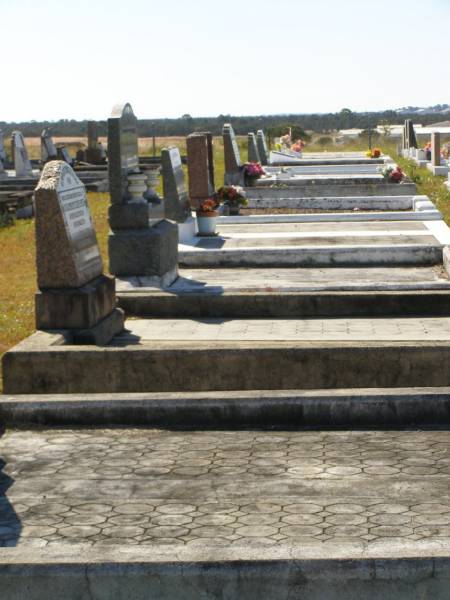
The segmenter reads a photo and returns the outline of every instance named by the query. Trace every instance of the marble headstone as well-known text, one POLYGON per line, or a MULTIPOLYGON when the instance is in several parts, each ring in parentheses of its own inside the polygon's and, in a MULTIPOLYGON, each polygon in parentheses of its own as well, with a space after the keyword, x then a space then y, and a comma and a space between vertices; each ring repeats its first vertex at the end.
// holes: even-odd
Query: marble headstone
POLYGON ((11 141, 14 166, 17 177, 29 177, 33 175, 31 162, 30 162, 24 140, 22 133, 19 131, 13 131, 11 141))
POLYGON ((68 164, 61 161, 51 161, 45 165, 35 193, 37 266, 38 282, 39 289, 52 288, 78 288, 103 273, 103 265, 87 202, 85 187, 68 164))
POLYGON ((214 184, 211 178, 214 168, 212 161, 212 136, 208 133, 192 133, 187 138, 187 151, 189 184, 189 195, 192 206, 197 207, 199 203, 214 194, 214 184))
POLYGON ((440 166, 441 162, 441 147, 440 132, 433 132, 431 135, 431 166, 440 166))
POLYGON ((257 146, 256 138, 255 134, 252 132, 248 134, 248 161, 251 162, 256 162, 260 163, 261 161, 259 154, 259 152, 257 146))
POLYGON ((267 146, 265 135, 263 130, 257 130, 257 145, 260 161, 263 166, 268 165, 269 159, 269 152, 267 146))
POLYGON ((178 148, 172 147, 161 151, 162 166, 163 192, 166 209, 166 218, 182 223, 191 215, 190 200, 187 192, 180 153, 178 148))
POLYGON ((240 153, 235 134, 231 124, 224 124, 222 131, 224 149, 225 167, 225 185, 241 184, 241 167, 242 165, 240 157, 240 153))
POLYGON ((57 150, 55 145, 51 136, 50 129, 46 128, 41 132, 41 159, 42 163, 46 163, 50 160, 55 160, 57 157, 57 150))

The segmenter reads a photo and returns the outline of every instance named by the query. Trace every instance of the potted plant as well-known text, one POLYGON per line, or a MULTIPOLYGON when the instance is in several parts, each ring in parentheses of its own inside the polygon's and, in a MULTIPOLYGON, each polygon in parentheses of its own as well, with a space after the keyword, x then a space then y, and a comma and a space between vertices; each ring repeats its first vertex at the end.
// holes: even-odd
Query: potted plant
POLYGON ((228 207, 230 215, 238 215, 241 207, 248 204, 245 191, 241 186, 229 185, 231 186, 224 186, 219 189, 217 193, 218 200, 223 202, 224 206, 228 207))
POLYGON ((202 236, 211 236, 216 235, 216 229, 217 219, 219 215, 218 211, 219 203, 215 198, 210 198, 203 201, 199 206, 196 211, 198 230, 198 234, 202 236))
POLYGON ((249 162, 244 164, 242 168, 243 172, 244 182, 246 186, 253 186, 258 179, 262 177, 266 173, 260 163, 256 162, 249 162))
POLYGON ((400 167, 397 164, 395 167, 389 166, 380 171, 382 175, 383 175, 384 179, 391 183, 401 183, 404 177, 404 173, 400 167))
POLYGON ((381 155, 381 149, 379 148, 374 148, 372 151, 372 158, 379 158, 381 155))

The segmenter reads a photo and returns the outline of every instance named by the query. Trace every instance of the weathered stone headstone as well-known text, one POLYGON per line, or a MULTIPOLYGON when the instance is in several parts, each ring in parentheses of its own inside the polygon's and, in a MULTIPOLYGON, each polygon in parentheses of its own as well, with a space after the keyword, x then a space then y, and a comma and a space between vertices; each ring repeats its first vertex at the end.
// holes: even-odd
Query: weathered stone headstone
POLYGON ((19 131, 13 131, 11 140, 12 148, 12 153, 15 171, 17 177, 29 177, 33 175, 31 162, 30 162, 22 133, 19 131))
POLYGON ((251 132, 252 133, 248 133, 248 161, 251 162, 258 162, 260 163, 261 161, 257 145, 255 134, 251 132))
POLYGON ((109 236, 110 272, 124 277, 143 276, 154 279, 154 285, 169 285, 177 276, 178 250, 178 229, 176 225, 162 218, 150 220, 150 207, 144 191, 140 192, 137 187, 147 180, 147 175, 142 174, 139 169, 137 119, 129 103, 115 106, 108 121, 108 168, 111 204, 109 208, 109 221, 112 231, 109 236))
POLYGON ((212 160, 212 138, 211 134, 205 133, 192 133, 187 138, 187 154, 189 182, 189 195, 191 203, 193 207, 198 207, 200 203, 209 197, 214 193, 214 184, 211 178, 211 173, 215 169, 212 160))
POLYGON ((115 278, 103 274, 103 265, 87 202, 85 187, 68 164, 62 161, 50 161, 45 165, 35 193, 36 227, 36 260, 39 291, 36 295, 36 324, 38 329, 70 329, 75 342, 105 344, 123 328, 124 317, 123 312, 115 307, 115 278))
POLYGON ((162 165, 163 193, 165 205, 165 217, 178 223, 179 235, 180 241, 186 241, 196 234, 196 222, 192 215, 189 196, 187 192, 180 153, 178 148, 174 147, 163 149, 161 153, 162 165))
POLYGON ((257 146, 261 164, 264 166, 268 165, 269 161, 269 153, 267 145, 265 136, 263 130, 257 130, 257 146))
POLYGON ((431 162, 432 166, 441 166, 441 141, 439 132, 433 132, 431 135, 431 162))
POLYGON ((225 167, 225 185, 240 185, 242 182, 240 151, 237 142, 234 131, 231 124, 224 124, 222 131, 224 149, 225 167))
POLYGON ((43 164, 44 164, 50 160, 55 160, 57 157, 57 149, 53 141, 49 128, 45 128, 41 134, 41 160, 43 164))

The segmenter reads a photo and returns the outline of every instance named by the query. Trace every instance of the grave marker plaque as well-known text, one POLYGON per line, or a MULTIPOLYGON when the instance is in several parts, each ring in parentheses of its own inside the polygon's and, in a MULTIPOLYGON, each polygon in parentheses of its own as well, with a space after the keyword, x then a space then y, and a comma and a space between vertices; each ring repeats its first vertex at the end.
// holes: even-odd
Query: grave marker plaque
POLYGON ((248 133, 248 161, 251 162, 261 162, 256 140, 255 134, 251 132, 252 133, 248 133))
POLYGON ((162 162, 163 192, 166 209, 166 218, 182 223, 191 215, 190 202, 186 187, 182 165, 181 156, 178 148, 174 147, 173 148, 163 149, 161 154, 162 162))
POLYGON ((45 165, 40 181, 36 189, 36 235, 38 284, 40 288, 78 288, 103 273, 103 266, 94 229, 88 207, 85 187, 68 164, 61 161, 51 161, 45 165))

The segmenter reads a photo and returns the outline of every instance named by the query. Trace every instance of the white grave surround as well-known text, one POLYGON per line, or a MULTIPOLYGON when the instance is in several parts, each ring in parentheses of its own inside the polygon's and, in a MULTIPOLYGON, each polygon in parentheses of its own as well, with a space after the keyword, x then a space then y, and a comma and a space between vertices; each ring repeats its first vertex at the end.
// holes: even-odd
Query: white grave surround
POLYGON ((198 233, 198 229, 197 220, 192 213, 183 223, 178 223, 179 242, 188 244, 192 242, 193 239, 198 239, 196 235, 198 233))

